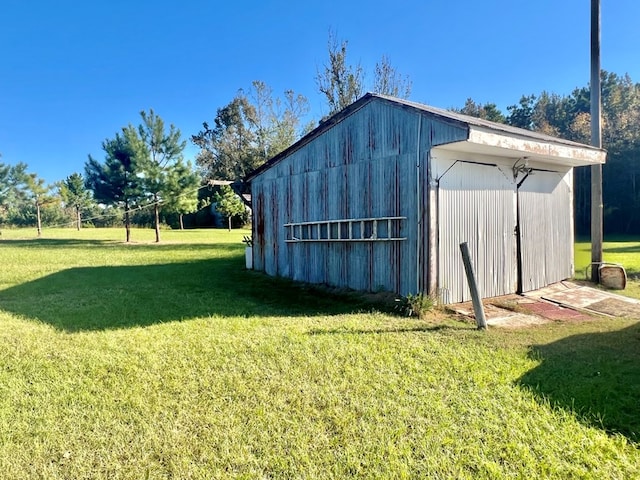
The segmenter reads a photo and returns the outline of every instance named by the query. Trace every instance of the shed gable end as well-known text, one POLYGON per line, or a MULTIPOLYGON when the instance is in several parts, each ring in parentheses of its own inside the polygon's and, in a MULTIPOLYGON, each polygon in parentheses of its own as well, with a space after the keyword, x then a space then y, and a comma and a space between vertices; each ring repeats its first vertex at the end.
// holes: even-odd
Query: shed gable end
MULTIPOLYGON (((438 135, 438 124, 425 120, 422 113, 390 105, 383 101, 371 101, 349 116, 282 158, 268 169, 258 174, 252 181, 252 193, 257 205, 264 206, 254 212, 254 252, 256 268, 273 275, 280 275, 307 282, 323 283, 363 290, 385 289, 400 292, 416 291, 417 279, 418 193, 420 174, 418 168, 422 151, 424 168, 431 139, 438 135), (292 241, 294 236, 303 238, 304 242, 292 241), (302 223, 311 224, 302 229, 302 223)), ((467 134, 461 128, 451 130, 446 138, 467 134)))

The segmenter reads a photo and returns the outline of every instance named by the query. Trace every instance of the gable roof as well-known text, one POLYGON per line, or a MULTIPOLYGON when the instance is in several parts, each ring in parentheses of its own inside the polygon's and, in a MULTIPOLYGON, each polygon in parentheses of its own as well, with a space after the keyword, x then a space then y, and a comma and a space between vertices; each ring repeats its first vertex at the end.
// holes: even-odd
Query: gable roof
POLYGON ((595 147, 508 125, 494 122, 394 97, 373 93, 367 93, 355 102, 333 115, 295 143, 247 175, 244 181, 249 182, 258 175, 316 138, 369 103, 375 101, 385 102, 390 105, 426 114, 431 117, 446 123, 453 123, 467 129, 468 134, 466 142, 455 142, 443 148, 466 151, 479 150, 487 153, 500 155, 509 152, 512 156, 516 151, 524 156, 529 154, 544 159, 563 160, 558 163, 570 166, 590 165, 604 163, 606 156, 605 150, 595 147))

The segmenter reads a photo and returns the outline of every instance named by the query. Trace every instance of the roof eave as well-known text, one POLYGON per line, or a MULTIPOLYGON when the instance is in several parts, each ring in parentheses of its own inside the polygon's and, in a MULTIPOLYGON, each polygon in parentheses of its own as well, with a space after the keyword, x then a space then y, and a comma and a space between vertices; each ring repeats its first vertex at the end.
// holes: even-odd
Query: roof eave
POLYGON ((537 138, 528 138, 524 136, 515 136, 511 134, 504 134, 496 130, 470 125, 468 138, 466 142, 460 142, 448 145, 446 149, 454 149, 461 143, 476 146, 500 156, 526 156, 539 159, 539 160, 556 164, 573 167, 604 164, 606 160, 606 151, 598 148, 565 141, 548 141, 537 138))

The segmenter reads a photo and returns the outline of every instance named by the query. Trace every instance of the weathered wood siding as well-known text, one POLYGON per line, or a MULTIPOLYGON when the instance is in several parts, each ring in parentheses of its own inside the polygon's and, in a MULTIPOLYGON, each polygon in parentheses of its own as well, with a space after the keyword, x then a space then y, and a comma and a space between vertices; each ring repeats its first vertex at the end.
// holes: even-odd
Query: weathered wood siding
POLYGON ((427 244, 425 239, 428 227, 426 170, 431 146, 466 139, 466 129, 457 125, 433 120, 427 115, 380 100, 368 103, 355 112, 252 179, 252 193, 254 201, 254 268, 272 275, 282 276, 305 282, 318 283, 369 291, 382 289, 403 294, 421 292, 426 284, 427 244), (289 223, 374 217, 407 217, 400 224, 398 236, 407 238, 401 241, 315 242, 287 243, 285 224, 289 223))

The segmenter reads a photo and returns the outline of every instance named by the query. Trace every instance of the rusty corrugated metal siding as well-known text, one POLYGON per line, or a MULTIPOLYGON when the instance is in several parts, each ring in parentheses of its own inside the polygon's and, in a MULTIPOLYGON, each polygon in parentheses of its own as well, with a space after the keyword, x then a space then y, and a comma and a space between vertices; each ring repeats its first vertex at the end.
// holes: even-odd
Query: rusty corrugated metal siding
POLYGON ((254 227, 254 267, 271 275, 279 275, 310 283, 322 283, 361 290, 388 290, 404 294, 416 292, 425 281, 424 276, 427 254, 422 238, 428 223, 425 218, 426 174, 428 152, 433 142, 445 143, 465 139, 466 131, 459 126, 433 121, 415 112, 393 106, 385 102, 370 102, 355 114, 351 115, 252 179, 252 191, 256 204, 254 227), (347 242, 286 242, 285 224, 300 222, 319 222, 323 220, 373 218, 380 217, 407 217, 394 227, 396 235, 407 240, 347 242))
POLYGON ((536 171, 524 180, 510 157, 494 157, 469 151, 460 153, 456 148, 431 149, 436 146, 466 141, 470 130, 455 118, 449 119, 429 111, 375 97, 359 102, 280 155, 251 178, 254 207, 254 269, 304 282, 321 283, 360 290, 388 290, 403 294, 422 292, 436 284, 446 304, 470 299, 458 244, 468 242, 483 298, 515 292, 519 284, 525 292, 572 276, 573 241, 570 168, 558 168, 562 172, 536 171), (389 222, 367 223, 356 219, 376 219, 393 218, 389 222), (430 257, 433 275, 429 278, 430 257))

